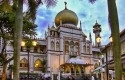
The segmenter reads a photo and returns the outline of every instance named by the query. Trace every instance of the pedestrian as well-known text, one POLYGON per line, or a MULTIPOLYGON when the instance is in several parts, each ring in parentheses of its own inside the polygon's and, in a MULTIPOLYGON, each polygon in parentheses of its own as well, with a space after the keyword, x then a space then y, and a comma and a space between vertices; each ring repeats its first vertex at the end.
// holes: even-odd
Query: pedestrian
POLYGON ((94 75, 92 73, 91 80, 95 80, 94 75))

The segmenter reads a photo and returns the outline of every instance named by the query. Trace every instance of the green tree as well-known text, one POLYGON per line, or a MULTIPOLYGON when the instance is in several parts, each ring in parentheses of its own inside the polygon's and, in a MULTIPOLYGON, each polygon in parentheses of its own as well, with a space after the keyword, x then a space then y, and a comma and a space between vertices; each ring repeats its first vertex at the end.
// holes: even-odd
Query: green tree
POLYGON ((43 0, 45 1, 41 0, 2 0, 0 2, 0 10, 3 11, 7 12, 14 11, 15 11, 16 15, 15 17, 14 32, 14 80, 19 80, 19 65, 20 55, 20 51, 22 38, 22 34, 23 18, 23 2, 26 1, 24 2, 28 5, 28 9, 29 17, 31 17, 31 20, 32 18, 34 22, 35 18, 36 8, 40 5, 38 4, 43 3, 48 4, 45 6, 49 7, 55 5, 57 0, 43 0))
POLYGON ((12 22, 9 17, 10 15, 9 14, 1 13, 0 18, 0 38, 2 38, 3 44, 0 54, 0 57, 3 68, 2 75, 2 80, 6 80, 6 71, 7 65, 12 59, 13 61, 13 57, 11 57, 7 58, 6 49, 7 44, 8 40, 12 39, 12 35, 9 33, 13 33, 12 30, 12 23, 10 22, 12 22))
MULTIPOLYGON (((115 73, 115 80, 122 80, 122 70, 121 57, 121 53, 120 38, 119 24, 118 15, 116 3, 116 0, 107 0, 108 8, 109 18, 108 16, 109 21, 110 29, 111 27, 111 32, 113 40, 112 46, 113 45, 112 47, 113 51, 114 62, 115 66, 114 65, 115 73)), ((88 0, 93 3, 97 0, 88 0)))
POLYGON ((46 72, 47 64, 47 60, 45 58, 42 62, 42 72, 45 73, 46 72))
POLYGON ((36 30, 36 29, 38 26, 31 21, 30 20, 27 16, 29 14, 26 14, 24 18, 23 16, 23 29, 22 33, 23 37, 22 35, 23 38, 32 37, 32 38, 36 36, 37 35, 36 30))
MULTIPOLYGON (((15 19, 14 13, 9 13, 11 14, 7 13, 1 13, 0 18, 0 37, 1 37, 3 41, 3 45, 2 49, 0 53, 2 53, 0 55, 0 59, 3 67, 2 80, 5 80, 6 78, 6 71, 7 65, 12 59, 13 61, 13 57, 9 58, 7 58, 6 48, 7 44, 7 42, 11 40, 12 41, 13 41, 14 29, 13 27, 14 25, 13 26, 14 22, 14 17, 15 19)), ((29 22, 29 19, 24 16, 24 18, 27 18, 23 20, 24 25, 23 28, 23 33, 24 31, 23 35, 35 35, 36 34, 35 30, 37 26, 31 22, 29 22)), ((13 46, 13 42, 12 43, 11 41, 11 46, 13 46)), ((24 38, 26 37, 24 36, 23 36, 24 38)))

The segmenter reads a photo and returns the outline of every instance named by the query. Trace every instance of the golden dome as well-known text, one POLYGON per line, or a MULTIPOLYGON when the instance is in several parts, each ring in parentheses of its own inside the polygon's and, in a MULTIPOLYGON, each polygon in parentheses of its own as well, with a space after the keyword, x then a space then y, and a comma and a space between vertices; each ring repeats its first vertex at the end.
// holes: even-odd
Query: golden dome
MULTIPOLYGON (((65 9, 61 11, 56 15, 55 20, 55 24, 57 27, 61 24, 59 23, 66 24, 72 24, 76 26, 77 26, 78 22, 78 18, 75 12, 72 11, 68 9, 67 8, 65 5, 65 9)), ((66 3, 65 2, 65 4, 66 4, 66 3)))

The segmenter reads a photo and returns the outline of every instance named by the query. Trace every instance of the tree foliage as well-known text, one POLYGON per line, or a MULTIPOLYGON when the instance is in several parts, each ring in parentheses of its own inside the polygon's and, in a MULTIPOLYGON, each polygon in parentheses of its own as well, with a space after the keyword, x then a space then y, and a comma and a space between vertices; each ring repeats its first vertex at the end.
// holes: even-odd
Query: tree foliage
POLYGON ((2 43, 2 48, 0 54, 1 62, 3 67, 2 76, 2 80, 5 80, 6 78, 6 68, 8 63, 12 60, 13 60, 13 57, 11 57, 7 58, 6 49, 6 48, 8 41, 12 39, 13 37, 13 20, 11 18, 13 17, 8 17, 13 14, 4 13, 0 13, 1 14, 0 17, 0 38, 2 39, 3 45, 2 43))
MULTIPOLYGON (((0 53, 1 53, 0 56, 1 62, 3 66, 7 65, 12 59, 13 61, 13 56, 9 58, 7 58, 6 48, 8 41, 12 40, 11 41, 11 46, 13 46, 14 31, 14 26, 15 14, 13 13, 0 13, 1 14, 0 17, 0 38, 2 38, 2 40, 3 44, 2 49, 0 53)), ((24 22, 23 31, 24 32, 23 35, 32 35, 36 35, 35 28, 36 30, 36 25, 31 22, 29 22, 29 21, 26 17, 23 22, 24 22)), ((22 36, 24 37, 26 36, 22 36)), ((4 70, 6 70, 5 68, 4 70)))
POLYGON ((23 38, 31 36, 34 37, 37 35, 36 31, 37 25, 35 24, 31 21, 29 21, 31 20, 27 18, 27 17, 26 15, 23 19, 23 31, 22 32, 23 38))
POLYGON ((45 6, 49 7, 55 5, 55 2, 58 0, 0 0, 0 11, 5 12, 15 12, 15 16, 14 31, 14 73, 15 71, 14 76, 14 80, 19 80, 19 65, 20 53, 21 43, 20 43, 22 39, 22 34, 23 18, 23 3, 26 3, 28 7, 28 11, 27 12, 29 16, 30 20, 31 18, 33 22, 35 19, 35 15, 37 8, 38 7, 40 3, 44 3, 48 5, 45 6))

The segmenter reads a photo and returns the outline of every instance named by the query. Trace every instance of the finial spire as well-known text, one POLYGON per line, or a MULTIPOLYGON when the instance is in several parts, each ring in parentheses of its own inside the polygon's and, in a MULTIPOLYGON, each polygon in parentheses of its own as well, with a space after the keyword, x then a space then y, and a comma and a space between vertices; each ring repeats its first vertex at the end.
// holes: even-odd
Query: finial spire
POLYGON ((97 19, 96 22, 97 24, 97 19))
POLYGON ((48 30, 50 27, 48 23, 48 25, 48 30))
POLYGON ((65 9, 67 9, 67 5, 66 7, 67 3, 68 2, 64 2, 65 4, 65 9))

